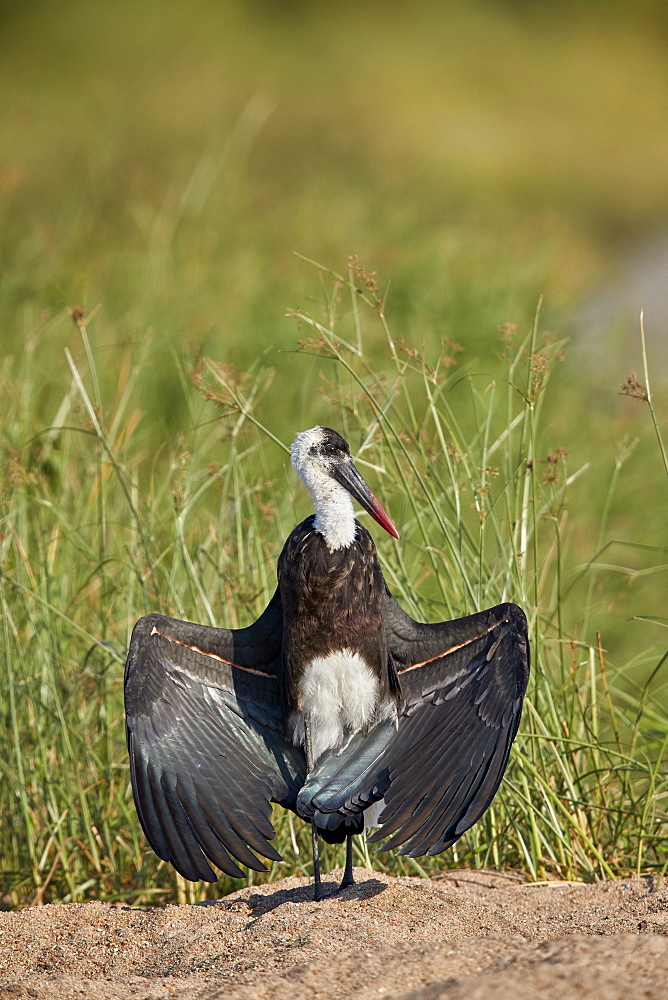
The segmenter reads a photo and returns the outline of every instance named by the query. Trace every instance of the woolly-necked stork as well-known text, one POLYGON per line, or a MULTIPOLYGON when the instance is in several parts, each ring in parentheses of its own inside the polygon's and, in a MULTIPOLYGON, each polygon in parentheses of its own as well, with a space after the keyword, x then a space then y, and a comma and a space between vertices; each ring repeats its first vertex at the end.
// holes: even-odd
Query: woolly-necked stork
POLYGON ((282 860, 272 845, 271 802, 278 802, 312 824, 316 899, 322 899, 317 834, 330 843, 348 842, 343 887, 352 884, 352 837, 372 821, 379 827, 370 839, 411 856, 434 855, 449 847, 484 814, 500 784, 517 729, 530 668, 526 618, 518 607, 508 603, 453 621, 422 625, 408 616, 389 593, 370 533, 354 517, 353 498, 395 538, 399 533, 353 464, 347 442, 334 430, 318 426, 299 434, 291 448, 293 466, 312 496, 315 512, 292 531, 278 559, 278 587, 262 616, 247 628, 233 630, 199 625, 152 613, 140 619, 133 632, 125 675, 127 734, 133 792, 141 825, 154 851, 187 879, 217 881, 209 860, 229 876, 244 877, 237 863, 266 872, 257 854, 272 861, 282 860))

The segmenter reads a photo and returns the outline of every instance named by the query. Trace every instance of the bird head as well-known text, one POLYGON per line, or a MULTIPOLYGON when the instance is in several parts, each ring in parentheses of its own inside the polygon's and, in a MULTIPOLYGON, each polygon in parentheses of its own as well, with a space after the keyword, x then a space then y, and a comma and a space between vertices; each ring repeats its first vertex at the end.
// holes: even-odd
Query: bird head
POLYGON ((391 519, 370 489, 353 463, 348 444, 344 438, 331 428, 317 426, 299 434, 291 446, 291 459, 293 467, 312 496, 317 518, 326 508, 331 514, 335 509, 338 501, 346 500, 341 505, 342 512, 351 507, 347 495, 355 499, 392 537, 399 538, 399 534, 391 519))

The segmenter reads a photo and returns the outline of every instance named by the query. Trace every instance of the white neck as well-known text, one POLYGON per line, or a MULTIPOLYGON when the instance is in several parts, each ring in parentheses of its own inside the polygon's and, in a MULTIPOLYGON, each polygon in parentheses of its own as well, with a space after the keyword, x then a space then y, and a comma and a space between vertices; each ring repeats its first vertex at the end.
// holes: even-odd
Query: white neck
POLYGON ((351 546, 354 540, 356 528, 352 497, 344 487, 331 476, 327 461, 315 454, 318 445, 322 443, 324 433, 323 428, 317 426, 298 435, 291 448, 291 457, 292 465, 311 495, 315 512, 315 528, 323 537, 330 551, 351 546))
POLYGON ((353 502, 349 493, 339 484, 330 479, 323 483, 309 485, 315 511, 315 518, 314 527, 323 537, 330 551, 351 546, 354 540, 356 528, 353 502))

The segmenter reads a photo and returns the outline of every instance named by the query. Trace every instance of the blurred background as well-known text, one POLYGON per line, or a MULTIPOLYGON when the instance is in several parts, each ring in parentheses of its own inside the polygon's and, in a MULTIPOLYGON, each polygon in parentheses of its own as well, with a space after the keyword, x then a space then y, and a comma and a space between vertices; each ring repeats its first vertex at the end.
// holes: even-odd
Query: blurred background
MULTIPOLYGON (((314 330, 294 322, 293 309, 354 332, 358 312, 322 267, 357 282, 375 301, 364 324, 364 353, 380 379, 393 377, 378 302, 395 340, 449 374, 443 395, 477 446, 484 436, 479 419, 497 386, 495 419, 512 421, 513 400, 532 409, 531 389, 509 379, 509 338, 522 345, 527 386, 554 364, 549 397, 541 397, 540 438, 530 442, 545 500, 546 567, 557 545, 559 571, 541 571, 535 635, 557 633, 562 666, 586 644, 585 670, 599 657, 598 633, 615 672, 617 706, 650 728, 648 758, 660 763, 665 749, 665 712, 648 716, 649 696, 665 707, 666 475, 647 403, 621 391, 632 370, 631 395, 644 396, 639 315, 644 308, 654 406, 665 435, 668 399, 668 5, 651 0, 468 0, 464 3, 385 0, 0 0, 0 445, 2 450, 0 548, 6 669, 20 671, 1 711, 16 720, 0 758, 8 760, 6 816, 21 802, 23 820, 5 824, 13 899, 79 898, 97 884, 82 854, 80 881, 56 890, 51 856, 65 833, 96 857, 98 828, 125 891, 145 858, 129 797, 122 727, 121 665, 133 621, 149 608, 241 625, 261 609, 282 537, 309 508, 288 470, 285 454, 266 434, 235 443, 238 412, 216 409, 193 373, 202 355, 226 367, 230 384, 254 387, 253 415, 285 445, 298 430, 349 412, 358 447, 371 420, 355 395, 359 387, 315 352, 294 350, 314 330), (113 857, 127 831, 135 829, 131 862, 113 857), (25 776, 38 756, 43 764, 28 801, 25 776), (71 761, 71 778, 60 777, 51 754, 71 761), (50 827, 35 836, 49 794, 50 827), (107 793, 123 805, 114 828, 107 793), (99 804, 78 806, 95 786, 99 804)), ((415 557, 407 592, 430 596, 426 557, 408 528, 401 545, 415 557)), ((459 525, 476 518, 488 470, 482 462, 481 483, 465 481, 459 525)), ((436 469, 458 453, 454 442, 424 441, 436 469)), ((403 533, 414 478, 388 507, 403 533)), ((526 440, 521 439, 510 475, 527 482, 526 440)))
MULTIPOLYGON (((313 407, 312 388, 296 391, 293 349, 299 334, 286 311, 327 308, 321 277, 296 252, 346 275, 349 254, 375 273, 393 333, 435 360, 448 338, 465 349, 458 361, 498 373, 498 326, 513 322, 524 335, 541 304, 540 327, 568 340, 550 415, 554 446, 568 449, 573 468, 590 461, 597 483, 630 451, 630 475, 609 506, 622 522, 647 495, 654 450, 643 405, 619 395, 629 369, 640 370, 639 311, 644 307, 654 391, 661 412, 668 366, 668 6, 651 2, 494 2, 440 3, 194 0, 49 2, 24 0, 0 6, 0 324, 10 405, 25 344, 47 424, 71 379, 63 349, 82 360, 84 348, 67 309, 98 310, 89 331, 100 380, 113 392, 125 349, 151 360, 133 391, 155 449, 193 423, 185 383, 200 352, 244 370, 261 361, 277 371, 261 415, 288 441, 296 428, 327 417, 313 407)), ((643 504, 641 540, 666 544, 662 503, 643 504)), ((575 502, 591 507, 591 487, 585 484, 575 502)), ((595 535, 598 509, 583 532, 595 535)))
MULTIPOLYGON (((352 252, 391 286, 387 307, 407 338, 452 337, 468 345, 485 345, 501 322, 529 323, 542 294, 544 322, 571 336, 578 355, 611 387, 638 358, 638 312, 643 305, 656 365, 668 366, 665 332, 668 309, 668 5, 651 2, 466 2, 319 2, 315 0, 168 0, 112 3, 25 0, 0 6, 0 225, 2 338, 13 352, 29 327, 39 329, 67 305, 102 306, 96 338, 104 345, 152 334, 157 344, 192 342, 244 366, 259 350, 291 345, 292 327, 282 313, 313 293, 313 274, 292 255, 296 250, 340 271, 352 252)), ((175 384, 165 369, 159 372, 161 393, 175 384)), ((63 340, 71 333, 56 324, 48 335, 63 340)))

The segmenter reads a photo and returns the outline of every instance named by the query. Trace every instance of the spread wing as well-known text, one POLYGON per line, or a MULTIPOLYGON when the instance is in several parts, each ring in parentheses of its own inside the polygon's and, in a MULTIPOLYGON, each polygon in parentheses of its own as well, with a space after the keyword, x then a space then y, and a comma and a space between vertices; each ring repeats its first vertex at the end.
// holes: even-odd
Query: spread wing
POLYGON ((404 697, 397 730, 391 735, 385 722, 365 739, 370 757, 359 767, 359 748, 351 744, 341 755, 329 754, 318 763, 318 790, 310 777, 298 800, 302 814, 332 814, 349 815, 382 798, 384 803, 372 841, 390 838, 383 848, 401 848, 400 853, 416 856, 437 854, 453 844, 487 809, 500 784, 518 726, 529 673, 529 649, 525 614, 516 606, 508 603, 455 621, 427 625, 414 622, 387 592, 383 612, 386 636, 404 697))
POLYGON ((405 701, 397 735, 382 761, 388 770, 385 806, 379 818, 380 828, 371 839, 376 840, 390 836, 386 849, 402 845, 402 852, 414 856, 438 853, 450 846, 483 815, 499 787, 518 726, 529 674, 529 651, 526 617, 516 605, 507 604, 451 622, 429 625, 415 623, 388 594, 383 614, 389 643, 405 701))
POLYGON ((267 869, 252 851, 272 860, 282 860, 269 842, 274 837, 270 801, 292 806, 305 775, 304 752, 285 741, 277 672, 282 640, 282 610, 278 590, 262 616, 249 628, 232 630, 207 627, 152 614, 140 619, 133 632, 125 674, 127 736, 133 792, 141 825, 154 851, 189 880, 217 881, 208 859, 230 876, 244 876, 234 860, 261 872, 267 869))

